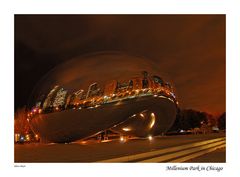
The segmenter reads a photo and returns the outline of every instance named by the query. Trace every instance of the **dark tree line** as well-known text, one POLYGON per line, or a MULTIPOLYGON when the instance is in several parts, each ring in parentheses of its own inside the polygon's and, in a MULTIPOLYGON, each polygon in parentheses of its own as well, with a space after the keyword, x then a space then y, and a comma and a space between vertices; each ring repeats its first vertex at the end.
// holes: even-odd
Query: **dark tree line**
POLYGON ((226 113, 225 112, 221 115, 220 116, 218 119, 218 126, 220 130, 225 130, 226 128, 226 113))
POLYGON ((218 126, 220 130, 221 129, 225 129, 226 125, 226 116, 224 112, 220 117, 215 117, 212 115, 205 112, 201 112, 196 110, 188 109, 186 109, 182 110, 178 109, 175 122, 169 131, 189 130, 192 129, 196 128, 198 127, 199 129, 202 125, 206 125, 210 127, 214 126, 218 126))

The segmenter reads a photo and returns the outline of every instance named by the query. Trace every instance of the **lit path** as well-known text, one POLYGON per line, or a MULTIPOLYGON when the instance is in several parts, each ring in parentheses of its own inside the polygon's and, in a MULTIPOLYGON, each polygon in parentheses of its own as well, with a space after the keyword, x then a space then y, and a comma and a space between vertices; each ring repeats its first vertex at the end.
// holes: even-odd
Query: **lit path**
MULTIPOLYGON (((101 143, 89 142, 85 144, 78 143, 64 144, 37 144, 15 145, 15 162, 96 162, 109 160, 118 158, 139 156, 139 154, 148 154, 145 156, 138 158, 120 161, 118 159, 117 162, 181 162, 187 161, 196 162, 201 161, 200 157, 214 150, 225 146, 225 133, 214 133, 216 134, 200 135, 187 135, 171 136, 155 137, 150 141, 147 139, 137 139, 128 141, 123 143, 118 140, 112 141, 113 142, 101 143), (193 161, 195 159, 198 161, 193 161)), ((216 159, 209 159, 209 162, 220 162, 216 159)), ((225 156, 225 151, 221 155, 225 156)))
POLYGON ((225 147, 225 138, 217 138, 215 139, 207 140, 199 142, 191 143, 183 145, 166 148, 149 152, 137 154, 116 158, 100 161, 98 162, 135 162, 133 161, 140 162, 184 162, 190 159, 192 159, 205 154, 213 151, 219 148, 221 148, 225 147))

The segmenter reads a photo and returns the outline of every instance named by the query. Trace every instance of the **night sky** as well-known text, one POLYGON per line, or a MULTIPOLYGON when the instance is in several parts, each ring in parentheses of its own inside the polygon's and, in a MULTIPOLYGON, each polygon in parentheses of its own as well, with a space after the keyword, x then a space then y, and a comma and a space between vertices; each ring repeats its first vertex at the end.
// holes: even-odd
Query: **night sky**
MULTIPOLYGON (((225 99, 226 95, 225 90, 226 77, 225 64, 225 15, 15 15, 15 110, 27 104, 31 94, 38 81, 50 70, 56 66, 73 58, 95 52, 110 51, 115 51, 136 56, 140 56, 144 59, 143 63, 152 63, 162 71, 164 77, 172 83, 176 91, 181 108, 190 108, 215 114, 225 112, 225 99)), ((100 56, 99 60, 103 60, 100 56)))

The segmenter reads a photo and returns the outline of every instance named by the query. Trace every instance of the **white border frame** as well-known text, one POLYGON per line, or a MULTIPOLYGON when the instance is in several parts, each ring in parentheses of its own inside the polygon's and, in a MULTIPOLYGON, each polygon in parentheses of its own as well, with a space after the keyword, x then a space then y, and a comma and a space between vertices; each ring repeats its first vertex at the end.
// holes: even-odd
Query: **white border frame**
POLYGON ((240 109, 238 103, 240 96, 240 68, 240 52, 239 48, 240 40, 240 5, 238 0, 149 0, 145 1, 141 0, 137 1, 133 0, 124 1, 104 0, 91 0, 87 1, 75 0, 41 0, 37 1, 29 0, 9 0, 0 4, 0 18, 1 26, 0 31, 1 63, 0 68, 1 86, 0 99, 1 97, 0 144, 0 176, 41 176, 45 175, 49 176, 56 175, 66 176, 74 174, 82 176, 107 176, 105 177, 142 176, 197 176, 201 175, 206 176, 222 176, 226 177, 228 174, 232 176, 237 176, 239 167, 238 160, 240 156, 239 149, 240 145, 239 141, 240 109), (212 171, 208 172, 184 171, 165 171, 166 166, 171 164, 135 164, 115 164, 61 163, 41 163, 43 164, 26 163, 24 168, 14 167, 13 121, 14 79, 13 73, 14 73, 13 63, 14 57, 14 14, 226 14, 226 70, 226 93, 227 97, 226 101, 227 129, 227 163, 219 164, 189 164, 182 163, 177 165, 185 166, 210 165, 221 166, 225 169, 221 172, 212 171))

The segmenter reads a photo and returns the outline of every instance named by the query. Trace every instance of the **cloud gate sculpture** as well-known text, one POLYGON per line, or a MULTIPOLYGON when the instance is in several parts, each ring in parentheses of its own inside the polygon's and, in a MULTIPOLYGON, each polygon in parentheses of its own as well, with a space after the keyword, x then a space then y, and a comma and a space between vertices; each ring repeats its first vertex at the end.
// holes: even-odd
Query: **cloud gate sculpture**
POLYGON ((50 142, 63 143, 88 138, 102 133, 107 130, 121 135, 143 137, 159 135, 165 132, 171 127, 175 120, 177 109, 177 101, 172 86, 161 78, 158 71, 153 69, 153 65, 142 58, 130 56, 118 53, 99 53, 93 55, 77 58, 64 63, 58 66, 48 73, 38 84, 33 94, 31 102, 29 106, 28 120, 32 130, 36 134, 38 134, 43 142, 50 142))

